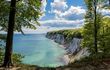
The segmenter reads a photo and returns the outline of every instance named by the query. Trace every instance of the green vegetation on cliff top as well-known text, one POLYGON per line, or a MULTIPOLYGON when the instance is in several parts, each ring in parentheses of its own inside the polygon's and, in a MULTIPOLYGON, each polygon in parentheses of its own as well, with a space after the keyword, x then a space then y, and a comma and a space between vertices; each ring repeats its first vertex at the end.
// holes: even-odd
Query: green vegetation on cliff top
POLYGON ((74 38, 82 38, 82 29, 67 29, 69 30, 64 30, 52 31, 47 33, 48 36, 52 36, 58 34, 63 35, 66 40, 66 41, 70 41, 74 38))

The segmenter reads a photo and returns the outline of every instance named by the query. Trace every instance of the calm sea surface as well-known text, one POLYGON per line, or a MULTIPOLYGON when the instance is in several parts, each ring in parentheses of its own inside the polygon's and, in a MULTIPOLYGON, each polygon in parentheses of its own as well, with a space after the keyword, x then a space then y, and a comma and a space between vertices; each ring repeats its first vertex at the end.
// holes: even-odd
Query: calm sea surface
POLYGON ((63 55, 67 52, 62 48, 61 47, 61 46, 51 40, 47 39, 45 36, 45 34, 28 34, 24 35, 20 34, 15 34, 14 37, 14 46, 13 44, 14 48, 14 52, 15 52, 19 53, 25 56, 22 60, 23 63, 27 64, 36 65, 44 67, 48 67, 48 66, 52 67, 56 67, 62 65, 64 65, 64 62, 59 58, 63 57, 63 55))

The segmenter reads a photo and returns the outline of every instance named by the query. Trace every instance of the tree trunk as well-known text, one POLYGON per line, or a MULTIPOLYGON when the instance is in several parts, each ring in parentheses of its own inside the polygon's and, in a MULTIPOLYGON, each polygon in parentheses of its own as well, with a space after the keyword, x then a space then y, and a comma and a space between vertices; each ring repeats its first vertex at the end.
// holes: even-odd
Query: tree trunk
POLYGON ((110 0, 109 1, 109 6, 110 4, 110 0))
POLYGON ((94 0, 94 43, 95 53, 99 52, 98 51, 97 46, 97 10, 96 12, 97 8, 97 0, 94 0))
POLYGON ((13 34, 15 21, 16 5, 16 0, 11 0, 10 11, 9 16, 8 29, 6 43, 5 54, 3 66, 6 67, 12 66, 12 60, 11 59, 12 53, 13 39, 13 34))

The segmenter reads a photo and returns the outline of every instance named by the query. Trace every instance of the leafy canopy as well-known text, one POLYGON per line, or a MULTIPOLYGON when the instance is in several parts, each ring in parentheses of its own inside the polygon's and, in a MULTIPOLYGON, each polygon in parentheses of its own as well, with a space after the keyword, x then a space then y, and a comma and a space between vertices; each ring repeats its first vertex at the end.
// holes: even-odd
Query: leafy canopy
MULTIPOLYGON (((39 25, 39 23, 37 21, 41 14, 40 12, 41 12, 40 8, 41 4, 41 1, 39 0, 19 0, 18 2, 17 0, 16 6, 16 10, 15 25, 15 29, 13 30, 21 31, 22 33, 22 27, 31 28, 32 29, 36 29, 35 24, 39 25)), ((9 17, 8 19, 9 16, 10 6, 10 1, 9 0, 5 1, 7 0, 0 0, 0 26, 2 27, 1 30, 3 30, 7 31, 9 17)))

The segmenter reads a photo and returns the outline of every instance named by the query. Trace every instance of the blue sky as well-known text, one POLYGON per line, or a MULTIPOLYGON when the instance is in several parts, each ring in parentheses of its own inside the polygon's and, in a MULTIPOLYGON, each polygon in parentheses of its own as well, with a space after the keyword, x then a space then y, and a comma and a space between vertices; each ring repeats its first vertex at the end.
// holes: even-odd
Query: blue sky
MULTIPOLYGON (((42 26, 36 26, 37 28, 37 30, 25 29, 24 27, 24 32, 27 33, 31 33, 29 32, 34 33, 43 33, 54 30, 67 29, 82 27, 84 23, 84 16, 86 12, 86 7, 84 1, 85 0, 42 0, 42 4, 41 11, 43 14, 40 18, 39 20, 38 20, 41 25, 42 26)), ((104 9, 100 11, 105 14, 106 14, 110 13, 110 10, 106 10, 104 9)))
MULTIPOLYGON (((40 16, 39 20, 38 20, 41 25, 42 26, 34 25, 38 28, 35 30, 24 28, 23 29, 24 33, 45 33, 49 31, 57 30, 66 29, 70 29, 82 27, 84 24, 84 16, 86 13, 86 6, 84 2, 84 0, 42 0, 41 12, 43 13, 42 16, 40 16)), ((104 15, 109 15, 110 17, 110 9, 99 9, 101 10, 97 10, 99 11, 104 15)), ((2 31, 0 32, 1 34, 2 32, 2 31)), ((4 31, 3 32, 4 34, 4 31)))
MULTIPOLYGON (((47 0, 47 2, 45 2, 45 0, 43 0, 43 2, 45 4, 45 6, 43 6, 43 9, 45 8, 45 12, 44 13, 45 13, 45 16, 42 18, 42 20, 51 20, 52 18, 55 18, 55 13, 50 13, 50 11, 52 11, 52 10, 62 11, 64 12, 67 11, 71 6, 77 7, 78 6, 82 8, 85 8, 85 5, 83 0, 47 0), (65 7, 65 10, 64 10, 64 7, 65 7), (61 4, 60 6, 59 4, 61 4), (63 9, 63 10, 62 10, 63 9)), ((44 11, 44 10, 43 10, 44 11)), ((75 18, 75 17, 74 18, 75 18)))
POLYGON ((47 0, 42 0, 42 5, 41 9, 43 14, 40 18, 39 21, 41 25, 42 26, 38 27, 38 30, 46 30, 43 32, 52 30, 67 29, 74 28, 82 26, 83 22, 84 22, 84 18, 83 18, 86 11, 85 8, 85 4, 83 0, 49 0, 45 1, 47 0))
POLYGON ((37 30, 25 29, 24 27, 24 32, 29 33, 27 32, 36 33, 43 33, 54 30, 67 29, 75 28, 80 27, 83 25, 84 21, 84 14, 86 13, 85 4, 83 0, 42 0, 42 4, 41 11, 43 14, 40 18, 39 20, 38 20, 41 25, 42 26, 36 26, 37 28, 37 30))

